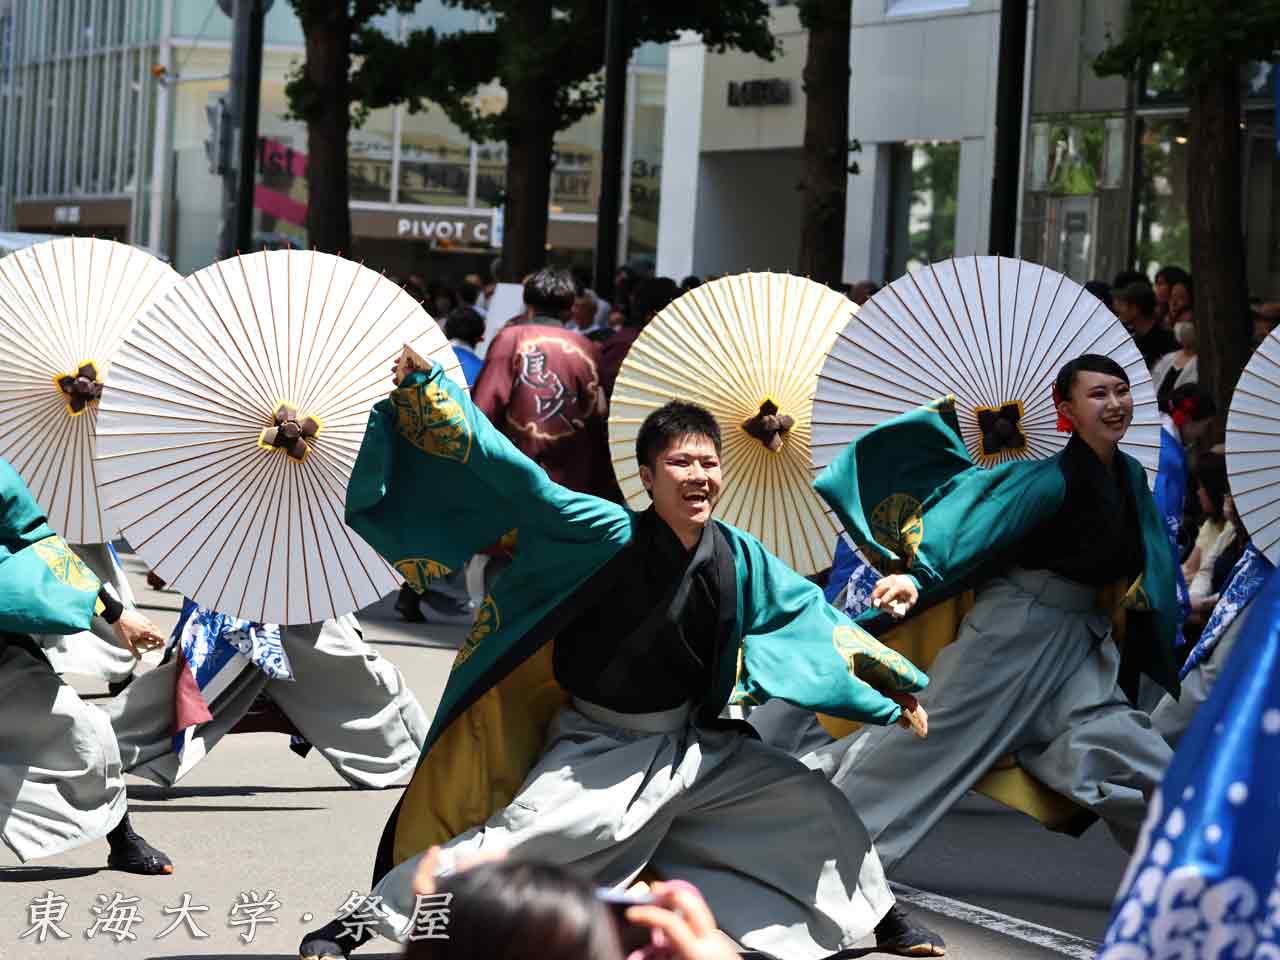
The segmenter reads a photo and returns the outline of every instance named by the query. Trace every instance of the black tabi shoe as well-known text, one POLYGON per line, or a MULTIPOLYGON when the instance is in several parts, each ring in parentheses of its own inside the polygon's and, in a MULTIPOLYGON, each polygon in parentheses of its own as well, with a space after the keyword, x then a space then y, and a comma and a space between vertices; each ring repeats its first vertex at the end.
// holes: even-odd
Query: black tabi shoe
POLYGON ((107 835, 110 850, 106 868, 124 872, 149 876, 169 875, 175 871, 170 857, 149 844, 133 830, 127 813, 119 825, 107 835))
POLYGON ((895 904, 876 926, 875 933, 878 952, 910 957, 933 957, 946 955, 945 942, 940 935, 915 922, 895 904))
POLYGON ((342 923, 342 918, 337 918, 324 926, 306 935, 299 947, 299 960, 336 960, 348 957, 351 951, 373 938, 373 934, 360 927, 357 936, 353 934, 350 928, 342 923))
POLYGON ((396 612, 406 621, 412 623, 424 623, 425 619, 420 608, 420 597, 409 585, 403 584, 400 589, 395 605, 396 612))

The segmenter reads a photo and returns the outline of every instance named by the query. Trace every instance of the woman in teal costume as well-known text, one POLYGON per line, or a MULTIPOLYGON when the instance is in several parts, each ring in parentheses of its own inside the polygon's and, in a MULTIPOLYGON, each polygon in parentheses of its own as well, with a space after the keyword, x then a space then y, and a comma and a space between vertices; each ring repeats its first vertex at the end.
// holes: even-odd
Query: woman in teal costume
POLYGON ((884 577, 876 586, 866 625, 881 632, 895 624, 883 611, 912 615, 968 589, 977 589, 975 604, 930 667, 932 683, 920 700, 930 714, 930 737, 923 744, 891 744, 875 731, 843 740, 828 750, 821 763, 863 818, 889 870, 906 856, 953 804, 1006 754, 1045 785, 1107 822, 1120 844, 1131 849, 1171 753, 1144 713, 1133 708, 1121 686, 1133 691, 1139 670, 1177 695, 1173 650, 1178 616, 1173 561, 1142 465, 1118 449, 1134 413, 1125 370, 1108 357, 1086 354, 1064 366, 1055 384, 1061 428, 1073 433, 1063 452, 1045 460, 1007 463, 989 470, 973 466, 961 441, 952 405, 944 401, 863 434, 818 480, 817 486, 869 557, 905 563, 905 572, 884 577), (916 508, 902 512, 900 554, 879 543, 872 532, 874 507, 890 496, 908 499, 916 508), (1125 587, 1123 652, 1113 637, 1113 611, 1099 601, 1117 582, 1125 587), (892 448, 910 449, 912 460, 896 477, 884 476, 892 448))
POLYGON ((120 645, 134 653, 163 644, 163 637, 149 620, 124 606, 111 589, 104 585, 53 530, 16 471, 0 458, 0 838, 22 860, 51 856, 104 836, 109 843, 108 867, 139 874, 167 874, 173 871, 171 860, 140 837, 130 824, 118 743, 106 714, 83 701, 58 678, 31 635, 66 635, 88 630, 98 614, 110 624, 120 645))

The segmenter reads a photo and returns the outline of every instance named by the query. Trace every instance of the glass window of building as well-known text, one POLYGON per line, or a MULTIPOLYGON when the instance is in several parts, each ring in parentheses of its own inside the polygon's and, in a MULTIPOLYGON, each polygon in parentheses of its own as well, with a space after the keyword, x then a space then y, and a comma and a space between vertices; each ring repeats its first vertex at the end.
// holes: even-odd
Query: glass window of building
POLYGON ((891 148, 891 192, 889 222, 889 279, 895 279, 926 265, 952 256, 955 250, 960 154, 960 143, 931 141, 894 144, 891 148))
POLYGON ((458 206, 467 204, 470 175, 470 141, 447 117, 438 106, 427 102, 418 113, 402 112, 398 203, 403 204, 458 206))
POLYGON ((507 148, 505 143, 487 143, 477 145, 476 205, 480 207, 492 207, 501 206, 505 200, 507 156, 507 148))
POLYGON ((1171 264, 1186 266, 1190 263, 1190 234, 1186 191, 1187 157, 1187 121, 1179 118, 1147 118, 1142 121, 1140 173, 1137 194, 1137 232, 1135 250, 1137 268, 1153 275, 1160 267, 1171 264))
POLYGON ((598 200, 601 171, 602 107, 598 104, 594 111, 555 136, 551 182, 550 204, 552 213, 589 214, 594 213, 598 200))
POLYGON ((631 156, 627 250, 628 258, 639 256, 652 258, 656 253, 662 150, 666 77, 664 73, 638 72, 634 74, 634 113, 631 156))
POLYGON ((260 105, 258 158, 259 180, 255 196, 257 244, 275 248, 287 244, 303 248, 307 247, 306 211, 309 195, 307 175, 307 134, 305 124, 291 117, 285 92, 287 66, 281 54, 273 54, 273 69, 264 71, 260 105))
POLYGON ((350 129, 348 147, 348 162, 351 200, 389 203, 392 198, 392 160, 394 137, 395 108, 384 108, 369 113, 363 124, 350 129))

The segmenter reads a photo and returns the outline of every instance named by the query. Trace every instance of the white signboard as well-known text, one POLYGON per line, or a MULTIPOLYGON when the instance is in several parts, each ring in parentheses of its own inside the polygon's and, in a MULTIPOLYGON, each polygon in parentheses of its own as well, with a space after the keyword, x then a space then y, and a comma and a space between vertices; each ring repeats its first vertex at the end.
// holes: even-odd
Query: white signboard
POLYGON ((477 353, 483 356, 491 340, 512 318, 522 317, 524 313, 523 285, 512 283, 498 283, 488 302, 485 334, 477 353))

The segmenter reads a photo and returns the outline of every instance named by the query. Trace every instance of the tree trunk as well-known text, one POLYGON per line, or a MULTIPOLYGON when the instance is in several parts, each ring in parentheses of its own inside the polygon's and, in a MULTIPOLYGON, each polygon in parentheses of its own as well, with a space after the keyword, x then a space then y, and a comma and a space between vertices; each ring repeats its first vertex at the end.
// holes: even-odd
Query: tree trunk
POLYGON ((508 142, 506 202, 502 255, 503 270, 507 279, 519 282, 526 274, 545 266, 550 196, 551 163, 556 123, 552 106, 554 91, 531 82, 508 92, 511 124, 508 142))
POLYGON ((348 143, 350 120, 350 104, 348 79, 351 30, 344 3, 337 3, 313 13, 305 35, 306 61, 304 68, 313 99, 307 113, 308 159, 308 195, 307 226, 309 243, 316 250, 350 255, 352 243, 349 200, 348 143))
POLYGON ((1219 436, 1225 421, 1232 393, 1250 353, 1244 235, 1242 219, 1240 122, 1241 118, 1239 64, 1229 63, 1191 86, 1187 178, 1194 300, 1193 312, 1198 332, 1199 381, 1213 396, 1219 407, 1219 436))
POLYGON ((840 283, 843 274, 848 158, 851 4, 848 0, 813 0, 802 6, 802 17, 809 30, 807 56, 803 74, 806 110, 803 150, 802 217, 799 272, 823 283, 840 283))

